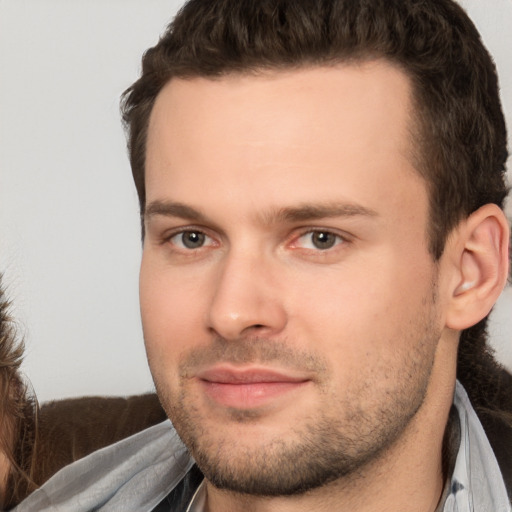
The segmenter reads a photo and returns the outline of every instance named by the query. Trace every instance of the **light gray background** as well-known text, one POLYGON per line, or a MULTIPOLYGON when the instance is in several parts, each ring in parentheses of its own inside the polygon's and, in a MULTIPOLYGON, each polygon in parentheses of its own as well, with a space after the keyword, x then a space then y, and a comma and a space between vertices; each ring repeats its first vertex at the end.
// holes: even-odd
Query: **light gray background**
MULTIPOLYGON (((138 311, 137 276, 141 250, 136 195, 132 183, 118 111, 119 94, 137 77, 142 52, 153 44, 182 1, 157 0, 0 0, 0 271, 4 272, 20 333, 26 340, 26 359, 23 367, 41 400, 88 394, 130 394, 152 390, 152 381, 146 364, 138 311)), ((467 0, 462 3, 468 7, 498 65, 508 122, 512 126, 512 0, 467 0)), ((493 312, 492 335, 501 360, 512 369, 512 290, 507 289, 493 312)))

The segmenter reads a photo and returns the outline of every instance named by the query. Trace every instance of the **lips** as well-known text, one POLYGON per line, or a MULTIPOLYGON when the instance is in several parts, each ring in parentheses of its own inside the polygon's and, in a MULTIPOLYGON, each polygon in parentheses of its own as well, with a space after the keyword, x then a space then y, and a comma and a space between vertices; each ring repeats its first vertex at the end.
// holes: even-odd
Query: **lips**
POLYGON ((303 376, 284 373, 270 369, 254 368, 243 369, 228 367, 213 367, 200 372, 196 376, 205 393, 209 399, 222 406, 240 409, 249 409, 261 406, 282 398, 286 395, 297 391, 308 383, 309 379, 303 376))

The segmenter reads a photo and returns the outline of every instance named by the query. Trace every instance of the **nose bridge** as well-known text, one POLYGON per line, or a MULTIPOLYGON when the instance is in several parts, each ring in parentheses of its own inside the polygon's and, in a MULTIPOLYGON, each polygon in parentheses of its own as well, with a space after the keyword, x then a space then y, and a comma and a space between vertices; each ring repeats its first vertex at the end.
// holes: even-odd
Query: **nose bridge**
POLYGON ((272 258, 253 250, 240 250, 230 250, 226 256, 218 273, 210 307, 208 320, 209 328, 225 339, 235 339, 251 331, 257 330, 261 334, 280 332, 286 323, 286 315, 282 299, 279 295, 274 277, 276 273, 273 264, 272 258))

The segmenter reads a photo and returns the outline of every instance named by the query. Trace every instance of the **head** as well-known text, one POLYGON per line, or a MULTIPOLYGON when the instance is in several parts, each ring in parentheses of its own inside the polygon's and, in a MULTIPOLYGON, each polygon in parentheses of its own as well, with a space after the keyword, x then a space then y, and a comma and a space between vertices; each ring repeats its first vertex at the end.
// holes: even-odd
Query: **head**
MULTIPOLYGON (((190 1, 183 8, 156 46, 144 55, 142 77, 124 94, 123 114, 128 130, 130 156, 146 236, 141 277, 141 303, 148 356, 159 394, 171 418, 207 476, 219 486, 257 494, 294 494, 354 472, 392 447, 422 412, 442 354, 466 326, 466 319, 446 326, 447 271, 459 239, 455 234, 495 218, 505 198, 506 131, 499 101, 495 68, 472 23, 453 1, 286 1, 190 1), (267 397, 277 395, 276 403, 258 402, 258 389, 252 390, 251 407, 240 405, 244 398, 222 389, 254 379, 267 397), (282 438, 285 418, 272 408, 280 403, 283 386, 291 388, 303 410, 288 411, 290 443, 282 438), (289 482, 274 478, 284 460, 296 461, 289 482), (225 427, 228 437, 205 435, 210 417, 225 427), (227 465, 223 454, 233 438, 240 440, 238 453, 229 446, 234 466, 227 465), (248 471, 247 481, 232 483, 241 466, 248 471), (252 458, 260 479, 242 463, 252 458), (165 354, 166 344, 176 349, 172 357, 165 354), (387 249, 377 241, 386 232, 387 249), (211 198, 201 202, 202 190, 211 198), (165 293, 175 298, 166 304, 165 293)), ((473 258, 460 256, 471 275, 473 258)), ((500 248, 507 235, 501 219, 500 248)), ((479 309, 473 324, 486 316, 479 309)))

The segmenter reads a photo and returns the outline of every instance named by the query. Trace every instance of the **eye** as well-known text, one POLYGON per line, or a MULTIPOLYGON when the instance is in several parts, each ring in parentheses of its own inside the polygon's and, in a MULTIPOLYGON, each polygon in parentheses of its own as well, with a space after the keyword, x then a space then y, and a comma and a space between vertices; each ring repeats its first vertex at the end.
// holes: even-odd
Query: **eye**
POLYGON ((320 230, 316 230, 305 233, 297 239, 296 246, 305 249, 319 250, 324 251, 332 248, 344 242, 344 240, 341 236, 329 231, 320 230))
POLYGON ((191 250, 200 248, 205 246, 209 246, 213 244, 213 240, 203 232, 195 230, 187 230, 178 233, 172 236, 169 240, 172 244, 179 248, 191 250))

